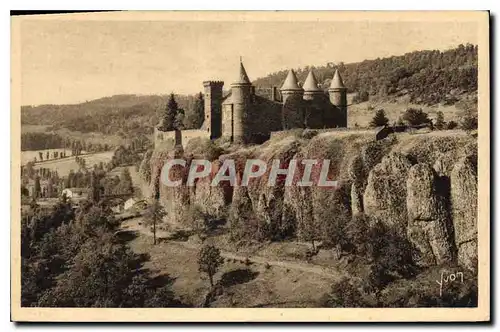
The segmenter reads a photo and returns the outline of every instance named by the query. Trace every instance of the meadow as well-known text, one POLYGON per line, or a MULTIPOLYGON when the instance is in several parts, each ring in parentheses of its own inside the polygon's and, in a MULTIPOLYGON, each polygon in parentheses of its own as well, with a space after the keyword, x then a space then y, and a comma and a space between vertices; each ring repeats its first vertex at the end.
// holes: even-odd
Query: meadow
MULTIPOLYGON (((40 162, 35 164, 34 168, 37 169, 42 168, 46 168, 58 171, 59 176, 67 176, 71 169, 75 171, 79 169, 79 166, 74 157, 66 157, 66 158, 51 160, 40 162)), ((85 154, 78 156, 85 160, 87 168, 91 168, 94 164, 98 164, 101 162, 105 163, 109 162, 112 158, 114 151, 108 151, 104 152, 89 154, 85 155, 85 154)), ((30 155, 34 154, 38 155, 38 151, 22 151, 22 159, 26 153, 28 160, 30 155)))

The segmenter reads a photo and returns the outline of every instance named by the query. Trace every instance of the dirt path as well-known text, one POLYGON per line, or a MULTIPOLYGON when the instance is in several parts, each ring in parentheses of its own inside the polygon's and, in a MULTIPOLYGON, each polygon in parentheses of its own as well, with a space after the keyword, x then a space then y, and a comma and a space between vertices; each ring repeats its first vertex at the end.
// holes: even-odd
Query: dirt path
MULTIPOLYGON (((221 256, 227 259, 231 259, 235 260, 244 261, 248 258, 251 263, 255 264, 275 266, 287 269, 316 274, 322 276, 336 279, 340 279, 343 274, 342 272, 335 269, 325 267, 307 263, 275 260, 255 255, 243 255, 225 250, 221 250, 221 256)), ((140 218, 128 220, 121 224, 123 230, 138 232, 148 237, 152 237, 151 231, 144 227, 138 224, 140 218)), ((198 250, 201 246, 193 243, 177 241, 169 241, 169 244, 175 244, 175 245, 190 249, 198 250)), ((158 238, 162 236, 158 231, 157 233, 158 238)))

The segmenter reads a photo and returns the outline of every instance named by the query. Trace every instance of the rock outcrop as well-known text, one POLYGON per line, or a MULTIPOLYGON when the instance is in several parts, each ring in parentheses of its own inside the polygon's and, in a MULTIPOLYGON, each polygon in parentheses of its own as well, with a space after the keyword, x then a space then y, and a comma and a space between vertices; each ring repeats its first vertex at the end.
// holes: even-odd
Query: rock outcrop
POLYGON ((394 228, 397 233, 403 237, 406 232, 407 219, 406 198, 406 180, 408 172, 412 165, 408 159, 403 155, 399 153, 391 153, 383 158, 381 162, 374 167, 370 172, 368 176, 367 186, 363 196, 363 202, 365 213, 374 222, 380 222, 389 227, 394 228))
POLYGON ((407 192, 406 201, 408 216, 408 223, 407 234, 410 241, 419 251, 419 257, 418 262, 423 266, 448 263, 452 261, 452 251, 448 227, 448 223, 445 198, 441 196, 437 188, 438 180, 436 173, 428 164, 416 164, 410 168, 407 181, 407 192))
POLYGON ((451 207, 454 229, 455 241, 458 251, 458 263, 463 266, 473 269, 477 266, 477 197, 478 193, 477 180, 477 157, 473 155, 462 158, 454 167, 450 175, 451 189, 451 207))
POLYGON ((261 146, 224 147, 223 154, 219 156, 220 148, 209 142, 186 150, 154 151, 150 159, 151 169, 151 197, 157 196, 165 207, 168 221, 174 224, 185 223, 185 211, 196 204, 203 213, 214 218, 227 218, 235 228, 246 228, 238 236, 276 240, 292 236, 302 240, 319 237, 328 243, 330 230, 334 239, 338 223, 348 222, 352 217, 363 214, 371 224, 379 222, 392 229, 403 239, 410 241, 416 249, 419 265, 426 266, 449 263, 455 259, 463 266, 473 267, 477 258, 477 164, 475 155, 460 159, 466 152, 475 151, 476 143, 473 137, 451 135, 437 138, 427 135, 398 136, 375 142, 370 136, 344 134, 340 136, 327 132, 307 138, 290 135, 272 139, 261 146), (185 186, 191 158, 206 158, 206 155, 219 157, 210 158, 214 174, 227 158, 235 161, 238 184, 241 180, 246 160, 259 159, 265 162, 268 168, 264 175, 251 181, 247 187, 232 186, 228 183, 212 186, 213 175, 199 180, 193 188, 185 186), (306 159, 318 160, 319 164, 312 167, 310 180, 317 182, 323 162, 329 161, 328 180, 338 180, 336 187, 296 186, 306 172, 302 161, 306 159), (297 163, 293 184, 286 187, 282 181, 274 186, 268 186, 270 168, 274 159, 280 159, 282 169, 294 159, 297 163), (184 183, 178 187, 166 187, 159 180, 163 164, 167 158, 185 158, 187 164, 186 168, 174 170, 172 180, 181 179, 184 183))

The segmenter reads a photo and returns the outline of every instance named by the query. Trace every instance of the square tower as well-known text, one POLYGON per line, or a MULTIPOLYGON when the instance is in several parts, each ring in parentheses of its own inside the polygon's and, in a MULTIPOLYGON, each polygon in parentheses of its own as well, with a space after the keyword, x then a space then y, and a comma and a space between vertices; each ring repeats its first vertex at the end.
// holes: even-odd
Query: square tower
POLYGON ((203 81, 204 89, 204 103, 205 123, 205 127, 209 134, 211 139, 215 139, 220 137, 222 133, 222 99, 223 95, 222 90, 224 83, 223 81, 203 81))

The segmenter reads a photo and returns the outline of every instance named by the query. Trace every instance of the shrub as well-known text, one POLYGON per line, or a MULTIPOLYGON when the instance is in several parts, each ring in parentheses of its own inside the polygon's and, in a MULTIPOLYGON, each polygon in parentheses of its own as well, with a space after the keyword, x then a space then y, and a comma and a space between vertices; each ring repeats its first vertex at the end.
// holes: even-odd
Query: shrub
POLYGON ((302 138, 306 139, 310 139, 318 135, 318 131, 316 130, 309 129, 305 129, 302 133, 302 138))
POLYGON ((477 285, 477 274, 471 271, 464 271, 463 280, 459 279, 453 282, 445 283, 440 291, 439 286, 436 282, 440 277, 440 274, 444 272, 445 274, 452 273, 457 271, 455 267, 437 266, 429 269, 419 275, 414 279, 398 281, 398 282, 388 286, 385 290, 379 297, 380 305, 384 307, 477 307, 478 294, 477 285))
POLYGON ((329 293, 322 299, 321 304, 323 307, 344 308, 366 308, 375 306, 374 301, 370 299, 370 295, 365 292, 361 283, 354 284, 349 278, 343 278, 340 282, 333 284, 329 293))
POLYGON ((434 127, 439 130, 440 130, 444 129, 446 124, 444 120, 444 117, 443 112, 439 111, 437 113, 436 121, 434 127))
POLYGON ((464 276, 465 281, 463 284, 459 282, 454 282, 446 285, 447 289, 441 295, 433 289, 426 289, 422 292, 415 294, 414 303, 410 303, 417 307, 477 307, 478 303, 478 296, 477 277, 464 276))
POLYGON ((380 265, 372 271, 380 278, 393 278, 400 276, 407 278, 415 275, 417 271, 412 255, 414 251, 412 246, 409 241, 402 237, 394 230, 386 226, 379 222, 368 230, 368 242, 369 244, 368 253, 375 264, 380 265), (379 270, 383 271, 384 275, 379 275, 379 270))
POLYGON ((460 124, 461 129, 466 130, 473 130, 477 129, 478 125, 478 120, 477 116, 470 115, 466 115, 462 120, 460 124))
POLYGON ((195 233, 200 234, 205 233, 208 229, 208 218, 203 212, 200 206, 196 204, 191 204, 184 212, 183 216, 183 220, 185 220, 187 225, 189 225, 193 229, 195 233))
POLYGON ((368 222, 363 214, 359 214, 354 216, 353 216, 351 221, 346 223, 343 230, 344 236, 344 244, 343 249, 351 253, 362 256, 368 252, 368 231, 369 229, 368 222))
POLYGON ((455 121, 449 121, 446 125, 446 129, 449 130, 455 129, 458 125, 455 121))
POLYGON ((408 108, 403 115, 403 120, 409 124, 410 125, 414 126, 423 124, 431 122, 430 121, 429 117, 428 119, 428 114, 424 112, 423 111, 422 109, 408 108))
POLYGON ((209 139, 203 138, 195 138, 190 140, 187 144, 185 149, 186 153, 192 153, 195 157, 200 158, 206 159, 210 161, 213 161, 218 159, 220 155, 224 154, 224 149, 223 149, 213 141, 209 139))
POLYGON ((237 203, 233 203, 229 209, 228 218, 230 229, 230 237, 233 242, 242 239, 251 239, 259 241, 267 240, 272 238, 272 233, 270 227, 270 225, 263 220, 257 217, 253 211, 252 204, 247 194, 237 203))

